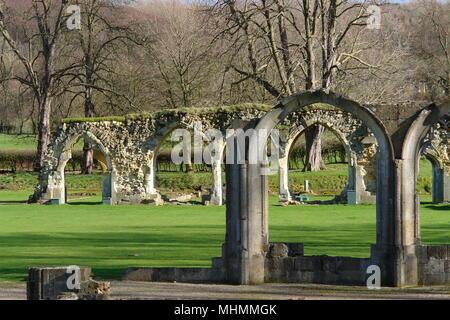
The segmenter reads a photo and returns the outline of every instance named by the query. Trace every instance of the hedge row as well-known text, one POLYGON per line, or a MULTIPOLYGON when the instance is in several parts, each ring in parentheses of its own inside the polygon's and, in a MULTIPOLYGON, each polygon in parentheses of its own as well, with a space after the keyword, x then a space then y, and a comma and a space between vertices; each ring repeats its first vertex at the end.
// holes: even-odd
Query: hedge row
MULTIPOLYGON (((313 173, 307 173, 293 172, 289 175, 290 189, 295 192, 300 192, 305 179, 308 179, 311 188, 316 194, 330 195, 339 194, 345 187, 347 183, 347 176, 343 174, 341 175, 317 175, 313 173)), ((166 190, 197 190, 211 187, 211 173, 203 172, 190 174, 180 173, 157 173, 157 187, 166 190)), ((36 185, 37 177, 35 173, 18 173, 14 174, 4 174, 0 175, 0 189, 31 189, 36 185)), ((78 189, 101 190, 103 175, 99 174, 88 175, 66 174, 66 184, 69 189, 78 189)), ((417 185, 417 190, 419 194, 431 194, 431 177, 419 177, 417 185)), ((271 192, 276 193, 278 189, 278 175, 271 175, 269 178, 269 187, 271 192)), ((223 175, 223 180, 225 183, 225 175, 223 175)))
MULTIPOLYGON (((32 171, 36 153, 34 150, 0 149, 0 170, 11 172, 26 171, 32 171)), ((181 169, 179 165, 175 165, 171 160, 171 149, 164 149, 158 154, 157 171, 177 172, 181 169)), ((72 150, 72 158, 67 165, 66 170, 71 171, 80 170, 83 158, 81 150, 76 150, 72 150)), ((208 165, 204 164, 195 164, 192 168, 196 171, 208 172, 210 170, 208 165)))
MULTIPOLYGON (((12 172, 23 171, 28 171, 32 170, 36 155, 36 152, 33 150, 16 150, 0 149, 0 169, 12 172)), ((68 161, 67 168, 69 170, 77 170, 81 167, 82 159, 82 151, 76 150, 72 150, 72 159, 68 161)))

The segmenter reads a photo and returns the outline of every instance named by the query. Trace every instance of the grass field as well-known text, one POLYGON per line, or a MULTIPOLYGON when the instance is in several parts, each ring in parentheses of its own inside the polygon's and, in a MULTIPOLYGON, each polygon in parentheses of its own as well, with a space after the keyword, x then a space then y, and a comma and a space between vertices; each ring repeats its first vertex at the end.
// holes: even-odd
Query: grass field
MULTIPOLYGON (((312 190, 318 194, 325 195, 333 195, 340 194, 347 184, 348 174, 348 165, 344 163, 328 164, 326 170, 318 172, 302 172, 299 170, 290 170, 289 177, 290 189, 296 192, 300 191, 303 185, 305 179, 309 179, 312 190)), ((211 172, 199 172, 192 174, 164 172, 157 172, 157 185, 159 189, 174 190, 190 190, 201 187, 211 187, 211 172)), ((18 190, 31 189, 37 184, 37 173, 18 172, 16 173, 0 174, 0 189, 18 190)), ((100 191, 103 178, 102 174, 84 175, 69 173, 66 176, 66 185, 69 190, 79 190, 100 191)), ((431 191, 431 165, 429 161, 425 160, 421 160, 420 165, 420 174, 418 179, 417 190, 419 194, 429 195, 431 191)), ((276 192, 278 187, 278 175, 271 175, 269 178, 269 187, 272 192, 276 192)), ((3 199, 0 193, 0 201, 3 199)))
MULTIPOLYGON (((24 281, 28 267, 42 265, 84 265, 92 267, 97 278, 118 279, 127 267, 140 266, 209 267, 212 257, 220 256, 221 246, 225 237, 225 207, 185 206, 166 205, 162 207, 132 206, 108 206, 100 204, 102 174, 88 176, 67 174, 66 183, 70 194, 86 191, 97 192, 96 196, 73 200, 68 204, 60 206, 30 205, 19 203, 27 200, 38 178, 35 173, 18 172, 9 174, 0 174, 0 281, 24 281)), ((270 201, 270 241, 305 242, 305 255, 322 254, 361 257, 369 257, 370 245, 375 242, 375 205, 312 205, 281 207, 277 202, 277 197, 271 196, 270 201)), ((425 196, 421 208, 422 236, 424 243, 450 243, 450 205, 430 205, 430 196, 425 196)), ((313 189, 319 190, 321 194, 339 194, 347 180, 347 164, 328 164, 328 170, 317 173, 303 173, 295 170, 290 173, 290 188, 301 187, 304 179, 309 179, 313 189)), ((212 174, 205 172, 192 175, 180 173, 157 173, 158 183, 168 189, 189 188, 195 185, 209 186, 212 174)), ((27 150, 34 144, 33 137, 0 135, 0 144, 3 148, 27 150)), ((419 181, 420 193, 429 195, 431 178, 431 167, 428 161, 422 160, 419 181)), ((268 177, 271 191, 276 192, 277 175, 268 177)))
POLYGON ((36 137, 32 135, 12 135, 0 134, 0 145, 2 149, 9 149, 26 150, 35 149, 36 147, 36 137))
MULTIPOLYGON (((1 149, 5 149, 26 150, 36 150, 37 141, 36 136, 32 135, 14 135, 0 134, 0 145, 1 149)), ((82 143, 80 140, 74 147, 74 149, 78 149, 82 148, 82 143)))
MULTIPOLYGON (((220 256, 221 247, 225 234, 225 207, 183 206, 166 205, 162 207, 97 205, 101 198, 97 196, 60 206, 14 204, 0 205, 0 281, 23 281, 28 267, 40 265, 84 265, 93 267, 96 278, 118 279, 126 267, 137 266, 180 266, 202 267, 209 266, 211 257, 220 256)), ((369 256, 370 244, 375 242, 375 205, 348 206, 344 205, 282 207, 277 205, 277 197, 271 197, 270 210, 270 241, 305 242, 305 254, 322 254, 361 257, 369 256)), ((434 205, 424 202, 421 207, 422 237, 425 243, 448 243, 450 239, 450 207, 445 205, 434 205)), ((1 198, 10 201, 21 200, 28 195, 29 191, 0 191, 1 198)))

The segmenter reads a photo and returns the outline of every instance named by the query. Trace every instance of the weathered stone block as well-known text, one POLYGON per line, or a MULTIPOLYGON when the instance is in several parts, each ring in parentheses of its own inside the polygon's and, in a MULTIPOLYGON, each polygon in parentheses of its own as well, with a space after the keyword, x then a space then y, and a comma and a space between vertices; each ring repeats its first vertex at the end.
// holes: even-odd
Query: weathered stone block
POLYGON ((316 257, 306 256, 302 256, 304 257, 298 257, 294 258, 294 266, 296 270, 307 271, 318 271, 322 270, 322 261, 316 257))
POLYGON ((79 300, 78 295, 76 293, 72 292, 63 292, 57 296, 57 300, 79 300))
POLYGON ((283 259, 281 258, 270 258, 270 257, 265 259, 265 274, 270 276, 270 278, 277 279, 278 279, 283 272, 283 259))
POLYGON ((215 268, 222 268, 223 264, 223 261, 221 257, 215 257, 217 258, 212 258, 212 267, 215 268))
POLYGON ((428 259, 427 246, 425 245, 416 245, 416 256, 418 260, 418 261, 422 262, 426 262, 428 259))
MULTIPOLYGON (((33 267, 28 270, 27 293, 27 300, 55 300, 58 296, 64 292, 70 292, 75 290, 68 290, 67 281, 72 274, 67 273, 68 267, 62 266, 60 267, 33 267)), ((80 281, 85 281, 89 279, 91 275, 91 268, 85 267, 80 267, 80 281)))
POLYGON ((342 271, 338 273, 338 278, 336 281, 337 284, 352 285, 366 285, 366 278, 365 274, 361 271, 355 271, 345 270, 347 271, 342 271))
POLYGON ((363 259, 354 258, 346 257, 337 257, 337 270, 338 272, 345 271, 360 271, 361 269, 361 263, 363 259))
POLYGON ((152 206, 159 206, 164 204, 164 200, 162 198, 160 194, 156 193, 157 194, 151 194, 146 196, 146 199, 142 200, 136 200, 138 201, 142 204, 144 204, 152 206))
POLYGON ((113 198, 103 198, 102 201, 103 204, 107 205, 111 205, 113 204, 112 199, 113 198))
POLYGON ((289 250, 287 245, 283 243, 271 243, 270 245, 269 252, 269 256, 273 258, 283 258, 288 256, 289 250))
POLYGON ((426 274, 443 274, 445 271, 445 267, 444 262, 446 261, 431 258, 427 263, 423 265, 423 272, 426 274))
POLYGON ((89 279, 86 281, 81 282, 80 287, 78 294, 83 295, 99 295, 97 294, 109 295, 111 292, 111 284, 110 282, 106 282, 96 281, 92 279, 89 279))
POLYGON ((59 205, 63 204, 63 203, 62 199, 58 198, 55 198, 50 200, 50 204, 55 205, 59 205))
POLYGON ((323 257, 322 260, 322 267, 323 271, 327 272, 336 273, 337 271, 337 261, 336 257, 323 257))
POLYGON ((445 272, 440 274, 423 274, 422 277, 421 285, 441 285, 446 283, 447 279, 445 272))
POLYGON ((298 271, 299 273, 299 282, 308 283, 314 283, 315 277, 316 279, 315 274, 317 273, 310 271, 298 271))
POLYGON ((295 282, 299 279, 298 270, 295 270, 295 258, 290 257, 278 258, 265 258, 265 277, 266 281, 271 282, 295 282))
POLYGON ((192 194, 188 194, 177 192, 170 192, 172 193, 168 193, 162 196, 162 199, 169 202, 174 201, 178 202, 187 201, 193 198, 194 195, 192 194))
POLYGON ((448 249, 446 245, 428 245, 427 248, 427 255, 430 260, 430 258, 441 259, 447 259, 447 254, 448 249))
POLYGON ((78 297, 78 300, 114 300, 109 296, 111 295, 105 294, 89 294, 81 295, 79 293, 78 297))
POLYGON ((444 272, 450 274, 450 261, 448 260, 444 262, 444 272))
POLYGON ((182 282, 195 282, 200 281, 204 282, 219 281, 222 280, 215 277, 221 276, 221 273, 214 272, 213 268, 127 268, 122 278, 124 280, 139 281, 162 282, 171 282, 175 281, 182 282))

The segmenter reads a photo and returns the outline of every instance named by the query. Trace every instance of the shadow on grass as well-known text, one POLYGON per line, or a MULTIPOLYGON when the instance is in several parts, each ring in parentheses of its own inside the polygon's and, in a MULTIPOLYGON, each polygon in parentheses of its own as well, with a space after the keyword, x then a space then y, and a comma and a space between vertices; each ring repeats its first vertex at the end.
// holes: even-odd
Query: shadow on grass
POLYGON ((0 201, 0 205, 2 204, 6 205, 13 204, 27 204, 27 201, 26 200, 22 200, 20 201, 0 201))
POLYGON ((102 205, 104 204, 100 201, 96 202, 91 202, 85 201, 87 202, 79 201, 70 201, 66 203, 69 205, 102 205))
POLYGON ((49 234, 29 233, 18 233, 0 236, 0 280, 22 281, 26 275, 28 268, 35 266, 50 266, 83 265, 92 267, 96 279, 120 279, 126 267, 204 267, 210 265, 211 258, 220 254, 221 246, 224 237, 213 225, 210 232, 201 233, 195 230, 196 226, 189 225, 177 232, 169 232, 171 227, 148 228, 143 232, 66 232, 49 234), (9 250, 13 246, 15 251, 9 250))
POLYGON ((12 281, 10 280, 21 281, 27 281, 28 275, 27 277, 28 268, 24 267, 22 268, 0 268, 0 281, 3 280, 12 281))
MULTIPOLYGON (((434 204, 433 204, 430 202, 425 204, 427 204, 427 205, 422 206, 427 209, 442 211, 448 211, 450 214, 450 205, 434 204)), ((422 203, 424 204, 426 203, 422 203)))

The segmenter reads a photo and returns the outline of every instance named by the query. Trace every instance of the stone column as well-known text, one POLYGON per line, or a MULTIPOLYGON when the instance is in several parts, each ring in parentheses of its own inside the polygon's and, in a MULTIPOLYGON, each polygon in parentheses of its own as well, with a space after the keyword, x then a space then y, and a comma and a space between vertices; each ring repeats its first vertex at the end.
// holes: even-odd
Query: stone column
POLYGON ((279 165, 278 183, 279 189, 279 200, 283 202, 292 200, 292 197, 289 190, 289 183, 288 174, 289 172, 288 157, 286 156, 282 157, 280 157, 278 161, 279 165))
POLYGON ((419 198, 416 193, 414 180, 415 182, 419 171, 418 160, 414 159, 403 159, 401 160, 396 160, 397 164, 397 215, 396 219, 398 219, 396 223, 397 229, 397 255, 395 255, 396 273, 397 279, 396 286, 417 285, 418 281, 418 266, 417 245, 420 244, 419 215, 419 198), (412 175, 415 179, 410 179, 412 175))
POLYGON ((433 203, 450 203, 450 168, 445 168, 447 167, 442 168, 437 166, 433 164, 432 192, 433 203))
MULTIPOLYGON (((376 197, 375 195, 377 191, 376 162, 376 156, 377 152, 376 145, 376 139, 372 135, 364 138, 361 142, 363 145, 363 150, 354 161, 354 187, 355 195, 353 204, 369 203, 376 204, 376 197)), ((349 179, 351 175, 349 172, 349 179)))
POLYGON ((353 202, 351 198, 352 197, 348 197, 349 204, 376 203, 376 196, 370 191, 371 187, 366 185, 366 182, 372 183, 376 183, 372 177, 368 177, 368 172, 375 171, 373 167, 366 167, 362 164, 358 164, 355 166, 349 166, 349 180, 353 177, 354 193, 353 202))
POLYGON ((158 193, 155 187, 156 183, 156 162, 154 158, 154 153, 152 153, 148 156, 149 160, 147 163, 144 168, 144 179, 145 191, 147 195, 154 195, 158 193))
POLYGON ((213 205, 223 205, 223 196, 222 173, 222 162, 220 156, 219 159, 214 159, 211 164, 212 176, 212 182, 211 193, 210 204, 213 205))
POLYGON ((51 201, 55 201, 52 203, 63 204, 67 202, 65 188, 64 170, 61 172, 57 171, 52 173, 48 178, 48 182, 47 191, 45 197, 47 199, 51 201))
POLYGON ((43 197, 44 200, 49 200, 53 203, 63 204, 67 202, 65 188, 65 172, 64 172, 67 162, 71 159, 72 155, 71 150, 67 150, 61 154, 58 165, 55 170, 50 172, 48 176, 48 181, 46 194, 43 197))
MULTIPOLYGON (((230 283, 244 285, 264 283, 264 272, 265 252, 268 246, 267 228, 268 188, 267 177, 262 175, 260 164, 248 164, 247 159, 244 164, 238 163, 234 158, 234 163, 226 165, 227 198, 226 205, 226 241, 223 248, 223 256, 225 275, 225 280, 230 283)), ((230 140, 237 142, 235 138, 228 138, 228 151, 232 148, 236 151, 236 146, 230 140)), ((239 123, 243 129, 246 123, 239 123)))
POLYGON ((104 176, 103 178, 102 193, 102 200, 103 204, 113 204, 112 193, 113 185, 112 178, 112 174, 111 170, 108 170, 104 176))
POLYGON ((443 202, 446 203, 450 203, 450 167, 444 167, 443 181, 443 191, 444 189, 443 202))

